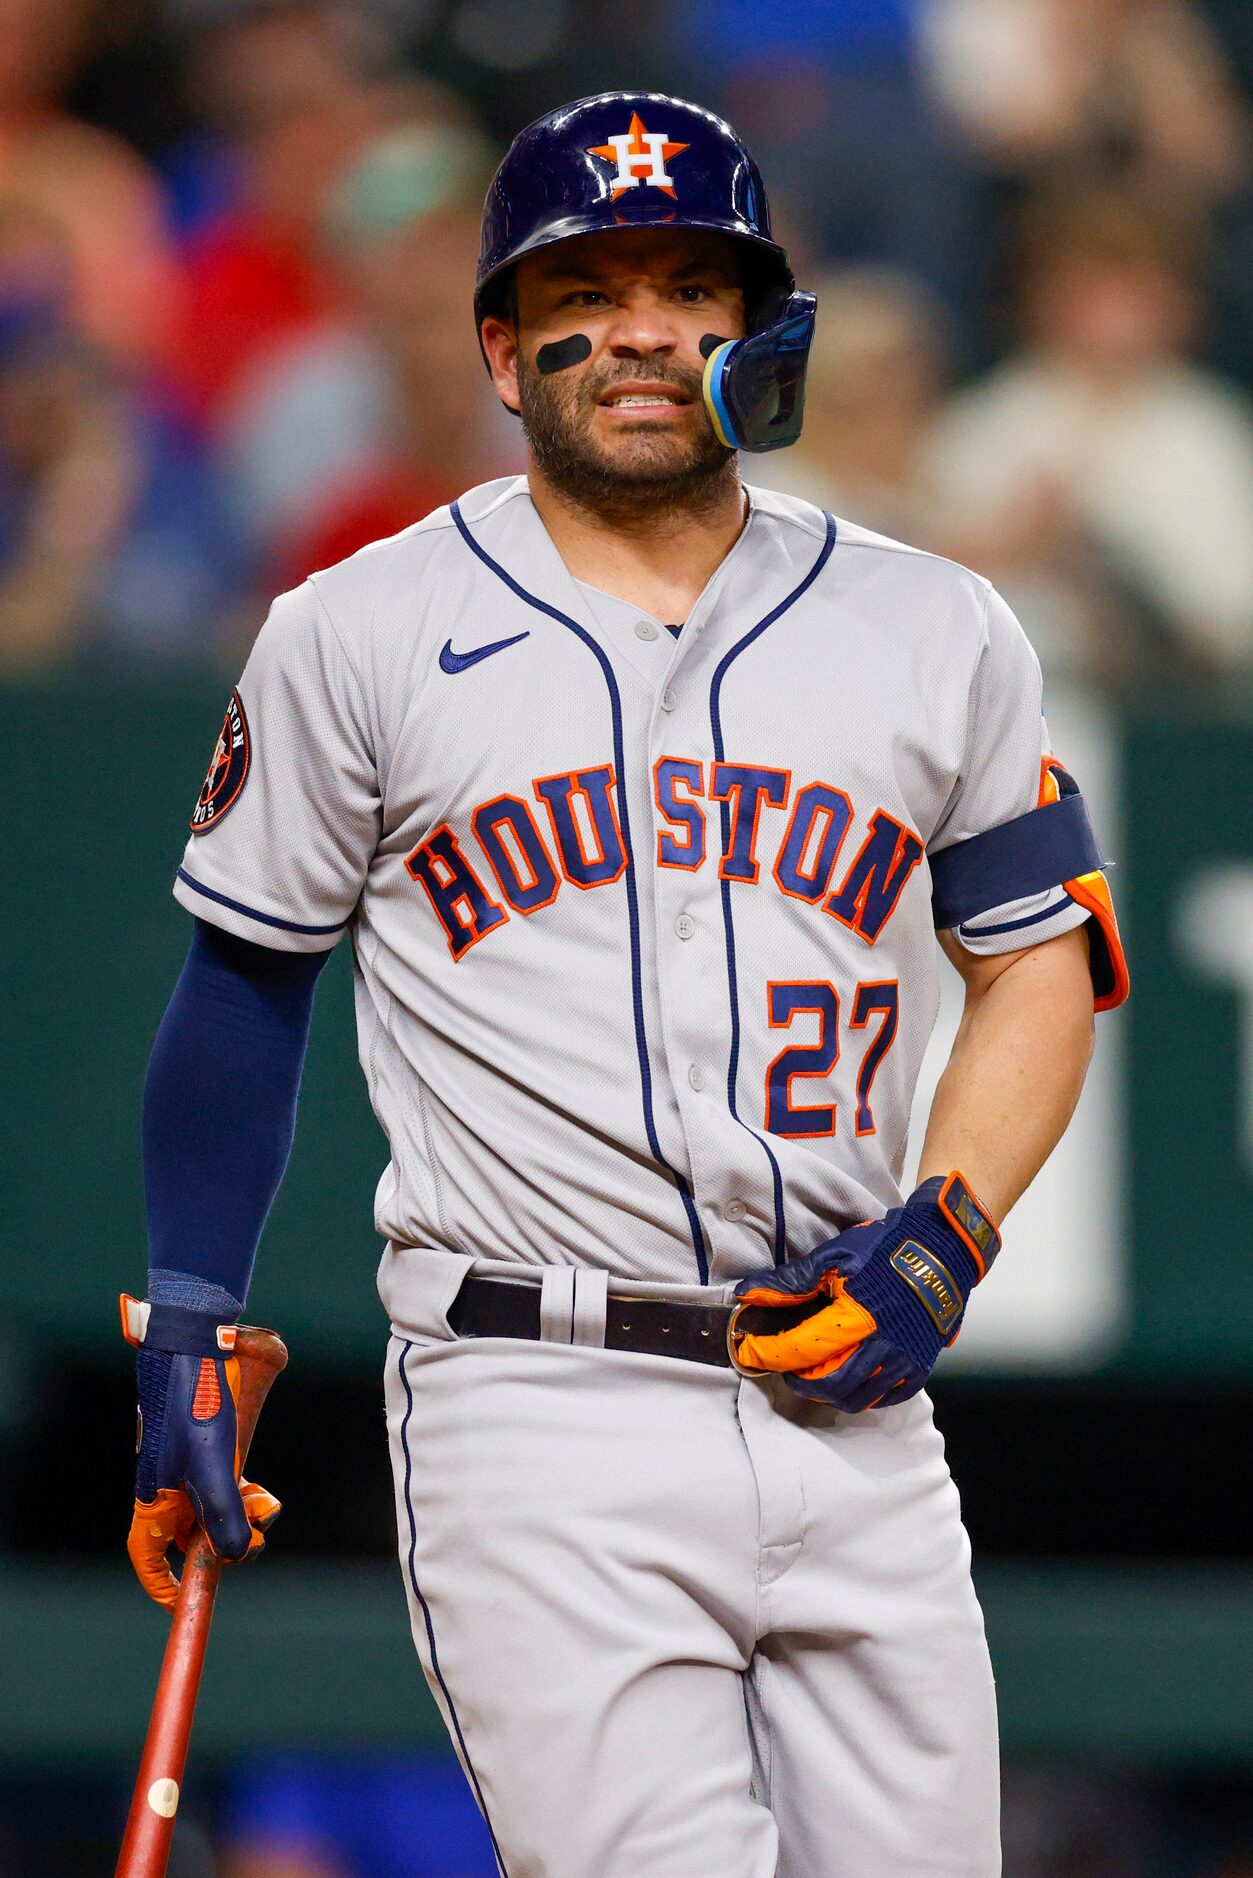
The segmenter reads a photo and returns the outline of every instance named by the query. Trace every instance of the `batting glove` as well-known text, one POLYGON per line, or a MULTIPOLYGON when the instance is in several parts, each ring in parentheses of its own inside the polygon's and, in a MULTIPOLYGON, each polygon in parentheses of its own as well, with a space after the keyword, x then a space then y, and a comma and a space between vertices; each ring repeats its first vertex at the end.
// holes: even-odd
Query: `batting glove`
POLYGON ((729 1336, 736 1365, 745 1374, 780 1372, 796 1394, 835 1405, 848 1413, 906 1401, 924 1387, 942 1349, 956 1337, 971 1290, 987 1272, 1001 1244, 998 1230, 959 1172, 924 1181, 903 1206, 890 1210, 882 1220, 857 1224, 803 1256, 740 1280, 729 1336))
POLYGON ((138 1300, 121 1295, 122 1335, 137 1348, 138 1418, 136 1497, 127 1550, 142 1586, 157 1603, 172 1609, 179 1587, 165 1556, 172 1544, 185 1551, 198 1521, 217 1557, 231 1561, 253 1556, 264 1548, 264 1534, 279 1514, 280 1502, 261 1487, 240 1478, 237 1425, 240 1372, 234 1349, 237 1326, 219 1313, 138 1300))

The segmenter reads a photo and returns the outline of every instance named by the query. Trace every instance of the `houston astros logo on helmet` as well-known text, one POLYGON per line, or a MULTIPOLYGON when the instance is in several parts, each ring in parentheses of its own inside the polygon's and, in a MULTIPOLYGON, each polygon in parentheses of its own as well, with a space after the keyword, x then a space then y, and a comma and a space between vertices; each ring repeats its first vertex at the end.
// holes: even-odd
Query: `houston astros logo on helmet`
POLYGON ((605 144, 588 147, 587 153, 618 166, 613 180, 612 199, 616 200, 620 194, 641 184, 653 186, 672 197, 676 196, 673 180, 666 168, 668 161, 689 149, 689 144, 671 141, 665 131, 647 131, 638 113, 633 113, 627 131, 610 137, 605 144))

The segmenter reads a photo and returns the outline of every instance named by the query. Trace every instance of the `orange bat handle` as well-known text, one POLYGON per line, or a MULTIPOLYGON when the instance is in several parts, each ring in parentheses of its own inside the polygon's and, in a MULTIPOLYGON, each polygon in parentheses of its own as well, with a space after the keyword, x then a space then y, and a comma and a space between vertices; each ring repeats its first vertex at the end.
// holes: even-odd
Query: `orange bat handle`
MULTIPOLYGON (((197 1528, 188 1548, 115 1878, 165 1878, 198 1692, 222 1564, 212 1552, 202 1531, 197 1528)), ((272 1383, 288 1362, 288 1353, 281 1339, 269 1330, 241 1326, 235 1352, 241 1369, 238 1420, 241 1469, 262 1407, 272 1383)))

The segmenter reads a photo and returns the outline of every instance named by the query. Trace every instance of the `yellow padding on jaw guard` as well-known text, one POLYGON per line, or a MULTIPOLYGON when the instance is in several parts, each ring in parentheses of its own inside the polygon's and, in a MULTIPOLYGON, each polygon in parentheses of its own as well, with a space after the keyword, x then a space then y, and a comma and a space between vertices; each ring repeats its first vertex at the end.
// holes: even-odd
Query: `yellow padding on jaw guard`
POLYGON ((738 447, 732 437, 727 435, 720 408, 720 401, 714 391, 714 375, 720 369, 722 361, 736 342, 727 340, 716 348, 706 361, 702 382, 703 400, 716 436, 725 448, 734 449, 738 447))

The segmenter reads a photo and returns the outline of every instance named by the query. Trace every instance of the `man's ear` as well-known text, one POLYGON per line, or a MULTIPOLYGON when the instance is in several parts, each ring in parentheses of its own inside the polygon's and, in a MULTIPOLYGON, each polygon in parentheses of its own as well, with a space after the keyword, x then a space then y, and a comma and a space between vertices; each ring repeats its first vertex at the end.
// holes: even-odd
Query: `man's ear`
POLYGON ((518 342, 516 325, 511 320, 495 315, 487 315, 480 324, 480 337, 494 386, 503 403, 515 415, 520 414, 517 375, 518 342))

